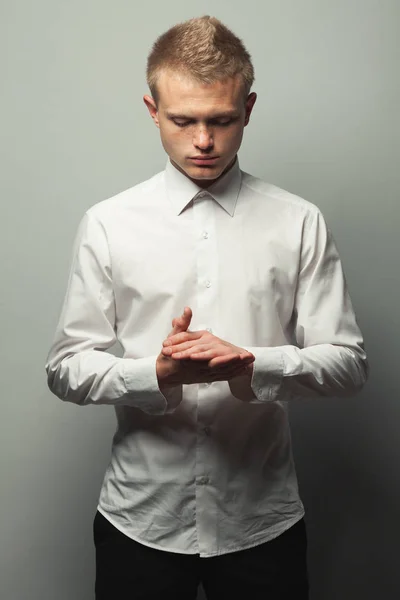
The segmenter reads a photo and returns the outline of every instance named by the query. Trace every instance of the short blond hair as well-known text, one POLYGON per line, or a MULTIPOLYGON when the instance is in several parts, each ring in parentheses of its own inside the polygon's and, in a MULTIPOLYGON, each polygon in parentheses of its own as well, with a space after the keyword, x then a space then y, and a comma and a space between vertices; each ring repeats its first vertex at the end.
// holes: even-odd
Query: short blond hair
POLYGON ((161 71, 170 70, 190 77, 202 83, 211 83, 240 75, 243 81, 246 99, 254 81, 254 70, 250 55, 239 38, 235 34, 216 18, 209 16, 203 16, 180 23, 172 27, 158 38, 154 44, 147 61, 147 82, 154 100, 158 102, 157 83, 161 71))

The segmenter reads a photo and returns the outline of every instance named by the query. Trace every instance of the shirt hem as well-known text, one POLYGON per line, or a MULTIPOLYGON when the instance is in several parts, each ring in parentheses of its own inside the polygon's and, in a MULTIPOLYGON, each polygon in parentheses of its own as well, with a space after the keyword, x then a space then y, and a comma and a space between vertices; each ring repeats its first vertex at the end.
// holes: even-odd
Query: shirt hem
POLYGON ((105 518, 120 532, 127 537, 138 543, 160 551, 168 552, 176 554, 193 555, 198 555, 202 558, 208 558, 245 550, 252 548, 272 540, 278 537, 293 526, 304 517, 305 512, 303 508, 301 512, 291 519, 283 522, 285 526, 283 529, 276 530, 273 534, 269 533, 246 545, 232 547, 223 551, 219 551, 210 553, 185 551, 158 545, 133 535, 125 531, 114 521, 108 515, 98 504, 97 509, 101 514, 105 518))
POLYGON ((238 547, 236 546, 232 548, 232 547, 221 552, 210 553, 206 554, 204 553, 200 553, 200 558, 210 558, 214 557, 242 551, 250 549, 268 542, 272 541, 287 531, 303 518, 305 514, 304 510, 298 515, 297 515, 289 521, 285 521, 285 527, 276 531, 272 534, 265 535, 255 541, 254 540, 249 544, 238 547))

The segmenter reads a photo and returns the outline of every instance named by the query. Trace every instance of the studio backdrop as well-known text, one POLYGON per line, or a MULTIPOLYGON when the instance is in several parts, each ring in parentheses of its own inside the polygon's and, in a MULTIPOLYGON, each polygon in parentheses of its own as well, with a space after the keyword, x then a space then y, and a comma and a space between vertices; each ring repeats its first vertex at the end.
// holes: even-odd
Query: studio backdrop
POLYGON ((291 403, 291 418, 295 455, 301 491, 307 513, 312 600, 394 600, 400 597, 399 565, 400 447, 399 357, 400 97, 399 66, 400 4, 397 0, 228 0, 197 2, 176 0, 141 3, 125 0, 17 0, 13 2, 0 1, 1 126, 1 236, 1 359, 0 456, 1 472, 0 549, 0 597, 5 600, 86 600, 93 598, 94 556, 92 522, 116 424, 113 408, 101 406, 80 407, 61 402, 47 390, 44 366, 64 296, 73 241, 78 223, 88 207, 138 183, 164 168, 167 159, 143 102, 146 57, 155 38, 174 23, 207 13, 219 18, 245 41, 255 63, 258 100, 239 155, 242 169, 308 199, 322 210, 337 242, 355 309, 366 341, 371 368, 370 380, 361 394, 351 399, 317 399, 291 403))

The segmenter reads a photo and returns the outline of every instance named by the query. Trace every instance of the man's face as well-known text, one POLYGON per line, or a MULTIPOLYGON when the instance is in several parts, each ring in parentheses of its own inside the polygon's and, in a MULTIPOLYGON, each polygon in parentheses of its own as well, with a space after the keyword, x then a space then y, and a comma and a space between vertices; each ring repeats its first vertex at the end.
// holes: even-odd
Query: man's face
POLYGON ((210 84, 200 83, 176 73, 165 71, 160 75, 157 86, 158 94, 158 105, 150 96, 145 96, 144 100, 154 121, 159 128, 163 146, 175 167, 200 186, 206 188, 232 166, 241 144, 244 128, 247 124, 257 95, 252 92, 246 100, 243 95, 243 84, 239 76, 210 84))

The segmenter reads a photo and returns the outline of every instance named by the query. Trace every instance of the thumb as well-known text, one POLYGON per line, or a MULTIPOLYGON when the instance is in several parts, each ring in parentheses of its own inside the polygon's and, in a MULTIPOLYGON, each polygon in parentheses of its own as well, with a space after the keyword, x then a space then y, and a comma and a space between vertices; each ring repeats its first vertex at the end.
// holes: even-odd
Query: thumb
POLYGON ((190 307, 185 307, 183 314, 179 317, 173 319, 172 324, 173 328, 168 337, 170 337, 178 333, 184 332, 188 330, 192 317, 192 311, 190 307))

